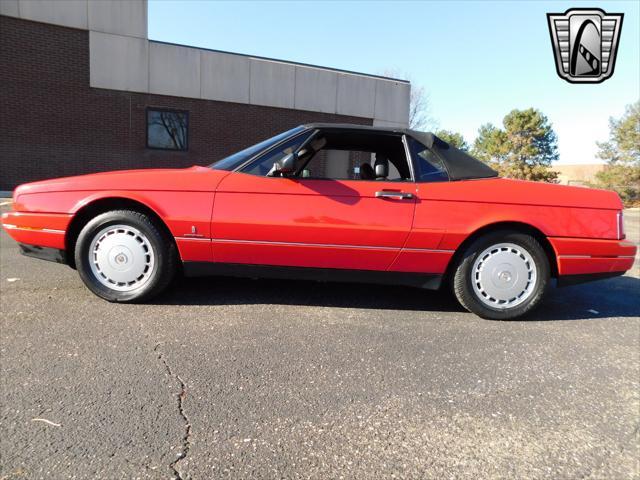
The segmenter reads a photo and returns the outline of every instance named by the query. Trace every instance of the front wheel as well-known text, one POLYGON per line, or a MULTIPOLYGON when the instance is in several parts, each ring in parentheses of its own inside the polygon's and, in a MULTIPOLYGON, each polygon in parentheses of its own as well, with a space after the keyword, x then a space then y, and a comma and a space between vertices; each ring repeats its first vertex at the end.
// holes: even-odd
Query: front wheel
POLYGON ((516 318, 529 312, 541 302, 548 288, 550 276, 550 268, 548 259, 542 247, 536 239, 529 235, 512 231, 495 231, 479 238, 468 247, 456 269, 453 281, 453 290, 460 303, 468 310, 484 318, 504 320, 516 318))
POLYGON ((155 222, 147 216, 139 212, 126 210, 105 212, 87 223, 80 233, 76 243, 75 260, 80 276, 88 288, 97 295, 111 302, 133 302, 147 300, 159 294, 169 285, 176 271, 177 254, 175 245, 155 222))

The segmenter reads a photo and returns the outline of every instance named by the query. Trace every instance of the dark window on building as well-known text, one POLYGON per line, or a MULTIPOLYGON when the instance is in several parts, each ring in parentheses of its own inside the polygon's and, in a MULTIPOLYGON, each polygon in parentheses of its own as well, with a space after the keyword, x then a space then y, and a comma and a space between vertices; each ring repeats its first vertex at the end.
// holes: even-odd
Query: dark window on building
POLYGON ((163 109, 147 108, 147 148, 184 151, 188 151, 188 123, 189 117, 187 111, 163 109))
POLYGON ((407 137, 410 150, 417 168, 416 175, 417 182, 440 182, 449 180, 448 174, 445 166, 441 159, 432 151, 422 144, 411 137, 407 137))

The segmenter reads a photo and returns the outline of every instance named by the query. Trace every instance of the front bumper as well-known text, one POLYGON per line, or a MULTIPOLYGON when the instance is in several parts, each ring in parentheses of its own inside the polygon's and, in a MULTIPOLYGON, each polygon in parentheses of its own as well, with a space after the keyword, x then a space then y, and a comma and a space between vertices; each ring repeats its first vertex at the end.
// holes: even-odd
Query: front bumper
POLYGON ((2 225, 8 235, 21 244, 42 247, 46 247, 61 250, 65 250, 65 234, 72 217, 68 214, 16 212, 13 211, 2 214, 2 225))
POLYGON ((551 237, 549 240, 555 252, 557 259, 558 274, 562 282, 562 277, 581 276, 592 279, 623 274, 633 266, 638 248, 631 242, 623 240, 586 239, 551 237))

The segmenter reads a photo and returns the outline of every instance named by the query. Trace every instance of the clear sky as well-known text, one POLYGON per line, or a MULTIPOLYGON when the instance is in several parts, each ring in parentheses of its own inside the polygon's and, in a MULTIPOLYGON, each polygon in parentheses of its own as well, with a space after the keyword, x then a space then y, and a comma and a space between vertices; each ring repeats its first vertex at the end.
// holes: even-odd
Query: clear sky
POLYGON ((640 1, 585 2, 499 1, 236 1, 185 1, 151 0, 149 4, 149 38, 156 40, 287 60, 374 74, 391 69, 402 72, 416 85, 424 86, 430 96, 430 112, 441 128, 460 131, 470 143, 475 137, 479 126, 488 122, 500 124, 504 115, 514 108, 537 107, 548 116, 558 136, 560 163, 596 163, 596 142, 608 137, 608 117, 622 115, 625 105, 640 99, 640 1), (561 12, 574 7, 599 7, 609 13, 625 13, 614 76, 601 85, 570 85, 556 74, 545 13, 561 12))

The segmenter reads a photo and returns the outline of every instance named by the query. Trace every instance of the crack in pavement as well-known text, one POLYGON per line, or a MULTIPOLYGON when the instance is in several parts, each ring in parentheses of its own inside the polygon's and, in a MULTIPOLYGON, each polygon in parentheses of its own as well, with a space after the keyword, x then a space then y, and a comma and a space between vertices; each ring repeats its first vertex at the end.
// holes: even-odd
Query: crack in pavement
POLYGON ((170 463, 169 467, 172 471, 175 479, 183 480, 183 478, 177 467, 179 462, 186 458, 190 449, 191 422, 185 412, 184 407, 184 399, 186 395, 187 388, 185 383, 178 374, 174 373, 168 362, 167 362, 164 354, 159 348, 162 344, 162 342, 155 345, 154 350, 158 355, 158 359, 163 363, 167 372, 171 377, 176 379, 180 386, 180 390, 177 396, 178 411, 185 425, 185 432, 181 440, 181 450, 178 454, 176 460, 170 463))

